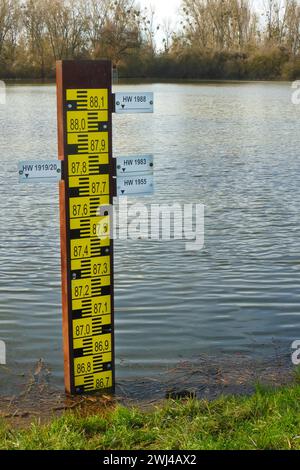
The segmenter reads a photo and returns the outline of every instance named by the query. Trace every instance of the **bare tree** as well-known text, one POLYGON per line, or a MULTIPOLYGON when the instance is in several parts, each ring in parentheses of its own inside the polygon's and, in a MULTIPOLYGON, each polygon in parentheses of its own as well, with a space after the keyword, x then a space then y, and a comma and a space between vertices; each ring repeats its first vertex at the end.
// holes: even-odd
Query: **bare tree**
POLYGON ((299 51, 300 18, 300 8, 298 0, 265 0, 264 4, 265 30, 265 39, 268 44, 275 46, 284 46, 294 57, 299 51))
POLYGON ((156 23, 155 14, 155 9, 151 4, 150 7, 147 7, 141 12, 140 29, 144 45, 146 46, 151 55, 154 56, 156 49, 156 33, 161 27, 156 23))
POLYGON ((87 26, 87 34, 89 39, 91 51, 90 52, 92 57, 95 58, 100 57, 104 48, 104 33, 106 26, 113 11, 113 0, 87 0, 86 4, 87 26))
POLYGON ((20 6, 18 0, 0 0, 0 58, 3 58, 3 55, 8 52, 7 50, 9 49, 11 55, 14 48, 16 47, 18 35, 20 30, 20 6))
POLYGON ((44 0, 26 0, 24 4, 22 5, 24 30, 28 48, 29 58, 32 64, 37 66, 40 70, 40 74, 41 78, 45 78, 46 51, 48 48, 48 37, 45 19, 44 4, 44 0))
POLYGON ((182 0, 182 6, 184 17, 184 21, 185 33, 190 42, 194 47, 205 48, 209 48, 221 50, 227 50, 231 49, 240 50, 244 48, 248 43, 252 41, 256 33, 256 17, 251 9, 248 0, 182 0))
POLYGON ((84 14, 85 8, 84 0, 52 0, 44 11, 45 15, 45 20, 49 41, 51 45, 53 56, 55 60, 80 57, 86 46, 86 37, 87 24, 86 15, 84 14))
POLYGON ((141 43, 140 26, 140 10, 135 7, 135 0, 115 0, 110 8, 109 13, 102 31, 102 52, 112 59, 116 66, 119 64, 126 54, 133 50, 138 49, 141 43))
POLYGON ((286 33, 285 42, 286 46, 294 58, 300 51, 300 8, 299 1, 295 0, 292 0, 288 2, 286 13, 286 33))
POLYGON ((164 47, 164 51, 165 53, 169 53, 172 44, 174 32, 174 25, 170 17, 163 19, 162 28, 161 27, 163 34, 163 39, 162 39, 164 47))

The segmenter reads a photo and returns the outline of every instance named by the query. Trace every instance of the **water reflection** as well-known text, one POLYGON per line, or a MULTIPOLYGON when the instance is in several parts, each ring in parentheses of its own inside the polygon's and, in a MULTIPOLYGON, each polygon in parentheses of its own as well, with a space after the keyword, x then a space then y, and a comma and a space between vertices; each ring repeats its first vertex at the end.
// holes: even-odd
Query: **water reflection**
MULTIPOLYGON (((248 84, 147 85, 120 86, 116 89, 155 91, 155 115, 130 115, 114 117, 115 154, 155 153, 155 196, 147 199, 148 203, 198 202, 206 205, 205 248, 199 252, 185 252, 185 241, 159 242, 141 240, 116 243, 115 258, 117 371, 120 378, 160 374, 162 368, 203 353, 238 352, 254 356, 270 355, 276 340, 288 354, 291 341, 300 336, 299 307, 299 198, 299 152, 300 136, 296 126, 299 120, 300 108, 291 104, 291 90, 289 84, 252 83, 248 84)), ((0 186, 1 202, 0 261, 0 338, 7 342, 8 365, 1 368, 0 381, 1 391, 20 388, 25 379, 22 374, 27 372, 40 357, 51 367, 53 384, 62 387, 60 280, 58 205, 57 185, 18 185, 16 165, 19 160, 56 158, 56 106, 54 85, 43 86, 12 86, 7 89, 7 106, 0 106, 0 120, 2 127, 0 138, 0 186)))

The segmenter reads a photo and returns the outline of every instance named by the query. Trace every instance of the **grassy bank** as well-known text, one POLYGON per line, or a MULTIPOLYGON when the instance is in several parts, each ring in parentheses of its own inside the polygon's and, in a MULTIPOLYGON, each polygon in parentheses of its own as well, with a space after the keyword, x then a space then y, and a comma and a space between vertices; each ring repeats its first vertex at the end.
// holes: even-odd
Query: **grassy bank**
POLYGON ((94 449, 101 450, 122 449, 152 449, 171 450, 182 449, 186 450, 205 449, 300 449, 300 385, 296 384, 288 387, 275 390, 259 388, 252 397, 224 397, 212 402, 193 400, 182 402, 169 400, 162 406, 157 407, 150 411, 146 411, 118 406, 105 409, 102 414, 83 416, 78 412, 69 412, 45 425, 34 423, 27 429, 10 429, 5 421, 0 422, 0 449, 94 449))

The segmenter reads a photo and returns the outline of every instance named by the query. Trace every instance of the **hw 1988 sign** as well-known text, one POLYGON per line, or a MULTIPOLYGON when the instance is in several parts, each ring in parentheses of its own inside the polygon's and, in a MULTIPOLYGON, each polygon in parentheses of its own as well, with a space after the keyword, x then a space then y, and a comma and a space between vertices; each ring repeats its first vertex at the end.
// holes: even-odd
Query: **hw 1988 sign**
POLYGON ((128 113, 154 113, 154 106, 153 93, 151 92, 142 93, 138 92, 133 92, 125 93, 119 92, 115 94, 115 111, 117 114, 128 113))

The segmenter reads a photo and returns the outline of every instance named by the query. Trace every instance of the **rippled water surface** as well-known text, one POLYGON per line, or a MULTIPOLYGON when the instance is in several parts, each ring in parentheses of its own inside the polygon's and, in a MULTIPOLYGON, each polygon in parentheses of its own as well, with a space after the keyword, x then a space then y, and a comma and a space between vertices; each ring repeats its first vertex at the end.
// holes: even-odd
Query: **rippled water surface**
MULTIPOLYGON (((199 202, 205 205, 205 248, 198 252, 185 252, 185 241, 118 241, 115 248, 116 352, 118 378, 153 376, 183 359, 191 359, 202 353, 238 353, 262 357, 272 354, 276 343, 288 353, 292 340, 300 338, 300 232, 299 228, 300 186, 300 136, 299 129, 300 108, 291 103, 291 86, 287 83, 249 83, 205 84, 159 84, 135 86, 120 86, 115 89, 155 91, 155 115, 134 115, 114 116, 115 154, 154 153, 156 196, 146 199, 147 203, 199 202)), ((0 339, 6 340, 8 364, 0 367, 1 393, 20 387, 25 380, 22 374, 27 374, 40 357, 51 367, 53 385, 63 387, 60 287, 60 267, 58 205, 57 185, 19 185, 16 164, 19 160, 56 158, 56 107, 55 86, 44 86, 8 86, 7 91, 7 106, 0 105, 0 184, 1 216, 0 239, 0 339)))

